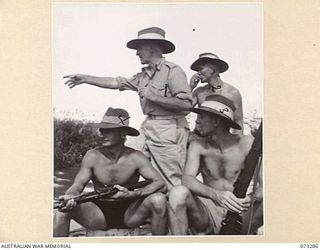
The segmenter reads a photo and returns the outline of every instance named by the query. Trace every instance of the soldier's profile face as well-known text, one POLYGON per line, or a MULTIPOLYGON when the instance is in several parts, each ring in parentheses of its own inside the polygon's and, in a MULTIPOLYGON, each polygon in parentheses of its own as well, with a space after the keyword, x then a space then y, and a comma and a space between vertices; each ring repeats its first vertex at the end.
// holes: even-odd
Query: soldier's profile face
POLYGON ((121 130, 119 129, 114 128, 108 129, 104 128, 100 128, 98 131, 98 135, 102 138, 102 145, 105 146, 110 146, 118 144, 122 141, 121 134, 121 130))
POLYGON ((197 115, 196 123, 196 127, 200 134, 200 135, 205 136, 207 136, 213 133, 215 128, 215 127, 213 124, 213 117, 208 113, 204 113, 206 112, 197 115))
POLYGON ((200 66, 199 67, 198 73, 201 81, 202 82, 208 82, 209 80, 212 76, 213 72, 212 68, 208 65, 202 65, 200 66))
POLYGON ((149 63, 152 56, 151 46, 147 45, 140 45, 137 50, 136 54, 140 59, 141 64, 145 64, 149 63))

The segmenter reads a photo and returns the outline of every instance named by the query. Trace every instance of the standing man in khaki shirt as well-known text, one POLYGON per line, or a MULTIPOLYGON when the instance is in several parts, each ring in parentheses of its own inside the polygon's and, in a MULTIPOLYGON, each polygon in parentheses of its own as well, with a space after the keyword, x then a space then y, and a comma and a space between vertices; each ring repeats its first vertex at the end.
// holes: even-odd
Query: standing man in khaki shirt
POLYGON ((165 39, 165 31, 157 27, 151 27, 138 32, 138 38, 132 40, 127 43, 128 48, 137 50, 136 55, 140 58, 141 64, 146 64, 149 66, 142 68, 141 72, 130 78, 120 77, 98 77, 80 74, 64 76, 68 79, 66 83, 70 88, 80 84, 84 83, 108 89, 131 90, 138 92, 143 113, 147 116, 140 129, 139 149, 145 152, 150 157, 153 167, 158 170, 170 188, 181 183, 182 172, 186 159, 186 147, 189 131, 187 122, 185 117, 192 106, 192 96, 190 88, 188 84, 186 75, 182 69, 176 64, 166 61, 162 55, 173 52, 176 49, 173 43, 165 39))

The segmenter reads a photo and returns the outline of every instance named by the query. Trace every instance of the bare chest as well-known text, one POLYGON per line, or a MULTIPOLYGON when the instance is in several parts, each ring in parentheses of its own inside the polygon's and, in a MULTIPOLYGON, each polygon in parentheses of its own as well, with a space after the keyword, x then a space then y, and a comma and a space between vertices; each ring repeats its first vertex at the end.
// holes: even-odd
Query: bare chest
POLYGON ((214 149, 208 149, 205 153, 201 158, 201 171, 204 177, 211 179, 224 179, 229 181, 233 181, 238 175, 240 171, 244 166, 245 154, 239 147, 231 147, 226 150, 214 149))
POLYGON ((134 164, 127 159, 127 160, 112 161, 106 158, 101 158, 93 168, 93 177, 94 175, 93 181, 94 185, 98 187, 100 184, 106 185, 125 184, 132 183, 138 181, 139 177, 139 172, 138 174, 137 169, 134 164))
POLYGON ((233 95, 227 87, 224 87, 220 89, 217 89, 213 91, 211 87, 208 87, 199 92, 197 96, 199 104, 202 104, 205 100, 207 96, 212 95, 221 95, 232 100, 234 99, 234 97, 233 95))

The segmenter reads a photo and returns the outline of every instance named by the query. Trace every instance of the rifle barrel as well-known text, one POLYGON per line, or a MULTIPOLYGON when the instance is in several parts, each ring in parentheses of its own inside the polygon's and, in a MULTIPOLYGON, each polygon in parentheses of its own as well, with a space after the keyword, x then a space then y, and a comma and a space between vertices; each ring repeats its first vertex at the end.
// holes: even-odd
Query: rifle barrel
MULTIPOLYGON (((79 194, 81 195, 74 196, 66 200, 61 201, 57 200, 54 201, 54 209, 60 208, 60 207, 68 201, 72 199, 75 199, 79 205, 80 204, 83 203, 107 196, 111 196, 115 194, 119 191, 118 189, 113 187, 114 188, 110 188, 104 192, 99 192, 95 191, 86 193, 79 194)), ((139 188, 141 188, 147 185, 152 183, 152 181, 150 180, 146 180, 144 181, 138 182, 131 185, 125 186, 128 190, 133 190, 139 188)))

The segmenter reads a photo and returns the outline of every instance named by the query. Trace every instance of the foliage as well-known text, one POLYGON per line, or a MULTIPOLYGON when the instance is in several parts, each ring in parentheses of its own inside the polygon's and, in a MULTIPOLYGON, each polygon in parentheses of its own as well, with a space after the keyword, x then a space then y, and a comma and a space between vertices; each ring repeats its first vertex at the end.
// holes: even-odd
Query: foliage
POLYGON ((54 169, 59 169, 77 166, 79 166, 83 157, 88 150, 95 147, 99 144, 101 140, 94 129, 85 125, 84 121, 70 120, 63 120, 55 118, 54 121, 54 169))
MULTIPOLYGON (((88 150, 95 147, 101 143, 101 139, 93 128, 86 126, 87 121, 82 120, 66 119, 62 119, 54 118, 54 170, 60 169, 80 166, 83 157, 88 150)), ((245 134, 249 134, 251 132, 256 130, 261 120, 260 116, 255 114, 251 114, 244 117, 245 134)), ((128 137, 126 143, 127 146, 135 147, 136 142, 134 137, 128 137)))

